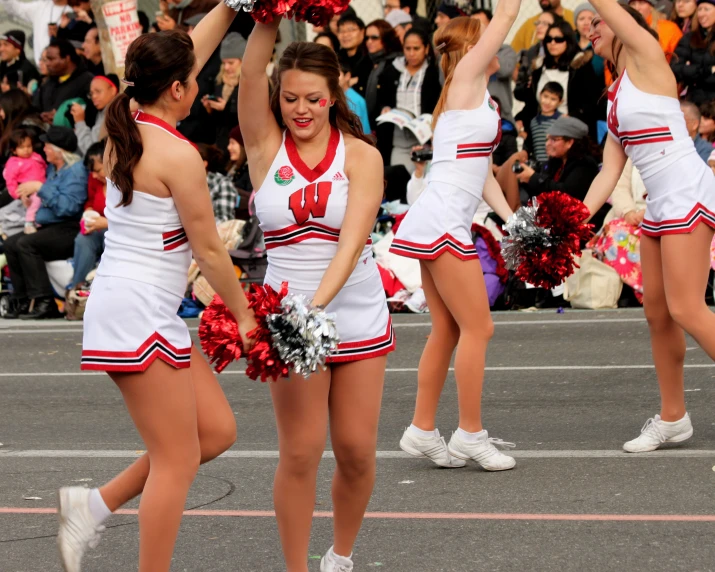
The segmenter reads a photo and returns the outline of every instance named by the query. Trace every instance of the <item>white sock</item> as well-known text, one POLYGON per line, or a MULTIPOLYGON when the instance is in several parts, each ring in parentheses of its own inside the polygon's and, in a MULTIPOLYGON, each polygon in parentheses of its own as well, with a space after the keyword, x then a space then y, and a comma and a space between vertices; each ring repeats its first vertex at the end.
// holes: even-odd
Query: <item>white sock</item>
POLYGON ((102 524, 112 513, 105 503, 100 493, 99 489, 95 488, 90 491, 89 502, 89 510, 97 524, 102 524))
POLYGON ((334 551, 334 547, 331 547, 329 551, 332 559, 340 564, 345 564, 352 563, 351 559, 352 557, 352 553, 348 556, 343 556, 337 555, 334 551))
POLYGON ((410 431, 417 436, 426 439, 433 438, 438 436, 437 430, 426 431, 421 429, 417 427, 412 423, 409 428, 410 431))
POLYGON ((681 423, 686 419, 687 414, 686 412, 686 416, 676 421, 671 422, 663 421, 662 419, 659 421, 667 426, 673 426, 677 425, 681 423))
POLYGON ((461 428, 458 428, 457 432, 460 438, 464 441, 468 443, 476 443, 487 434, 485 430, 475 433, 471 433, 466 431, 461 428))

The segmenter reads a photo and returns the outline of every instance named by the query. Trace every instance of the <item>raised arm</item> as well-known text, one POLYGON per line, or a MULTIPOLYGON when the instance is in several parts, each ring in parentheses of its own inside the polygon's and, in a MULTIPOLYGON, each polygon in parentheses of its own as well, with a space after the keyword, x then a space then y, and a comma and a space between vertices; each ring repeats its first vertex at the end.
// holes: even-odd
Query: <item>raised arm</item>
POLYGON ((591 2, 600 17, 610 28, 613 32, 633 56, 638 59, 653 60, 655 55, 657 59, 664 57, 662 50, 657 40, 646 30, 639 25, 624 9, 616 0, 596 0, 591 2))
POLYGON ((469 51, 456 67, 452 85, 456 83, 467 83, 472 85, 485 74, 487 68, 502 46, 519 12, 520 0, 499 0, 492 21, 482 34, 476 46, 469 51))
POLYGON ((583 201, 588 208, 592 216, 599 211, 612 193, 621 176, 627 160, 627 158, 621 146, 613 140, 611 136, 607 134, 607 139, 604 151, 603 160, 603 167, 592 183, 583 201))
POLYGON ((217 6, 210 11, 200 22, 192 32, 191 35, 194 45, 194 50, 197 60, 199 70, 201 70, 218 47, 236 16, 237 12, 221 2, 217 6))
POLYGON ((271 59, 281 18, 276 17, 270 24, 257 23, 249 37, 241 70, 241 79, 239 83, 238 114, 251 174, 251 179, 255 188, 260 186, 281 143, 282 137, 281 131, 274 117, 270 107, 269 83, 266 69, 271 59))

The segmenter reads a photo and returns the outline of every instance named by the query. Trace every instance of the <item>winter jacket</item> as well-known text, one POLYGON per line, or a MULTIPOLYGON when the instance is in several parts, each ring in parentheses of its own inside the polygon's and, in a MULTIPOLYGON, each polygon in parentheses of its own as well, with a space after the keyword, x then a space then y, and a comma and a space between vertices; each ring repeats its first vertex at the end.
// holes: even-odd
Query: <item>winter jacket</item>
POLYGON ((488 89, 491 96, 499 100, 501 117, 511 122, 515 121, 512 114, 513 104, 513 94, 511 84, 511 79, 517 64, 517 57, 515 52, 508 44, 504 44, 498 51, 497 56, 500 66, 499 70, 489 78, 488 89))
MULTIPOLYGON (((597 76, 591 63, 593 51, 578 52, 569 66, 567 93, 568 115, 579 119, 588 125, 590 134, 595 140, 597 135, 596 124, 598 120, 605 120, 605 98, 603 97, 605 86, 603 78, 597 76)), ((515 98, 525 103, 525 107, 517 118, 522 120, 525 125, 529 125, 530 121, 537 115, 539 108, 539 98, 536 92, 543 69, 543 65, 532 71, 531 75, 524 81, 523 76, 516 86, 514 92, 515 98)))
POLYGON ((39 81, 40 75, 37 69, 25 56, 24 51, 13 63, 0 62, 0 81, 7 77, 10 84, 14 88, 17 82, 26 87, 33 81, 39 81))
POLYGON ((40 84, 33 96, 33 105, 42 112, 57 110, 64 101, 75 98, 80 98, 86 101, 88 106, 91 105, 88 95, 90 90, 90 85, 93 79, 92 74, 82 67, 77 67, 69 78, 62 82, 59 77, 50 77, 44 82, 40 84))
POLYGON ((37 213, 35 221, 40 225, 52 224, 62 222, 80 220, 88 197, 88 176, 85 168, 81 161, 71 166, 62 168, 58 171, 52 164, 48 167, 47 180, 37 194, 42 201, 42 206, 37 213))
POLYGON ((90 146, 100 140, 100 132, 104 124, 105 110, 97 111, 97 114, 94 125, 91 129, 84 120, 75 124, 74 128, 78 141, 78 147, 80 155, 85 155, 90 146))
POLYGON ((687 87, 687 99, 699 105, 715 98, 715 75, 712 70, 715 65, 715 57, 709 48, 692 48, 692 32, 685 35, 679 43, 675 51, 675 57, 671 61, 671 66, 677 81, 687 87))
POLYGON ((46 179, 47 165, 41 156, 34 152, 29 158, 22 158, 14 156, 10 157, 7 162, 3 171, 3 175, 10 195, 15 199, 19 198, 17 191, 19 184, 32 181, 36 181, 44 183, 46 179))

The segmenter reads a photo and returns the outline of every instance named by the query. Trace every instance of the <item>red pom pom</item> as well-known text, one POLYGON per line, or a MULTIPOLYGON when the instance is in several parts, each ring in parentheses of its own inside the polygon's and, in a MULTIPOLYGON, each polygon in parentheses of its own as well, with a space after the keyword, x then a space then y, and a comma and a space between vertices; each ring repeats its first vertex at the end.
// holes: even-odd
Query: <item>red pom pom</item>
POLYGON ((295 17, 296 21, 304 21, 320 27, 327 26, 333 17, 341 14, 347 10, 350 0, 299 0, 294 9, 295 17))
POLYGON ((215 296, 212 302, 203 313, 199 329, 199 336, 203 350, 209 358, 211 364, 214 364, 216 373, 220 373, 232 362, 240 359, 243 354, 243 346, 238 331, 238 326, 233 316, 223 303, 219 296, 215 296))
POLYGON ((251 14, 254 20, 261 23, 268 23, 272 22, 275 16, 289 16, 293 10, 298 0, 257 0, 254 5, 251 14))
MULTIPOLYGON (((275 381, 280 377, 288 377, 289 367, 279 359, 278 352, 273 348, 271 334, 266 324, 267 316, 281 312, 281 302, 288 292, 287 283, 283 283, 278 293, 269 286, 252 285, 248 296, 249 306, 254 312, 258 327, 247 335, 255 342, 245 357, 247 361, 246 373, 250 379, 255 380, 259 378, 264 382, 270 378, 275 381)), ((199 328, 199 336, 202 348, 209 358, 218 374, 230 364, 244 356, 243 344, 239 334, 237 322, 219 297, 215 296, 214 300, 204 311, 199 328)))
POLYGON ((572 275, 577 266, 573 257, 581 255, 581 242, 589 239, 592 233, 593 225, 583 223, 591 215, 584 203, 562 192, 556 191, 542 194, 537 197, 538 208, 536 216, 536 225, 549 229, 552 240, 551 246, 535 247, 516 271, 516 276, 537 287, 551 289, 563 283, 566 278, 572 275))

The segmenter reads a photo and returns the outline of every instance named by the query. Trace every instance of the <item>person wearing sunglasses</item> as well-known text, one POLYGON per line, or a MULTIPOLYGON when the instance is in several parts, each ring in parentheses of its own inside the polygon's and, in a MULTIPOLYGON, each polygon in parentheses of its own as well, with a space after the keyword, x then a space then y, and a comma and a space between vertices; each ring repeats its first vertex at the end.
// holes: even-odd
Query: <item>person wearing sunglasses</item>
POLYGON ((514 93, 515 98, 525 103, 525 107, 518 117, 526 126, 538 112, 538 96, 548 82, 556 82, 564 88, 564 94, 558 111, 579 119, 588 125, 590 134, 596 138, 596 123, 598 119, 598 102, 603 90, 603 83, 599 81, 591 64, 592 52, 581 52, 576 40, 575 32, 567 22, 560 22, 549 27, 542 43, 544 50, 543 62, 539 65, 539 59, 534 60, 531 72, 521 76, 514 93))

